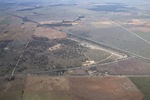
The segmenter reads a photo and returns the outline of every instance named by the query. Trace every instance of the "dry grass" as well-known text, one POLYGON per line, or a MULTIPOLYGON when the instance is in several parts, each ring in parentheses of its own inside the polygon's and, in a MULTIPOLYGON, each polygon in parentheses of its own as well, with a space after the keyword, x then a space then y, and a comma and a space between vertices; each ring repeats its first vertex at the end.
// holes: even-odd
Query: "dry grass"
POLYGON ((150 32, 150 28, 146 27, 133 27, 129 29, 132 31, 137 32, 150 32))
POLYGON ((66 33, 58 31, 53 29, 41 27, 38 28, 37 27, 34 33, 34 35, 35 35, 39 37, 46 37, 50 39, 64 38, 66 38, 66 33))
POLYGON ((96 22, 91 22, 91 25, 95 27, 96 28, 105 28, 114 27, 114 24, 112 22, 108 21, 94 21, 96 22))

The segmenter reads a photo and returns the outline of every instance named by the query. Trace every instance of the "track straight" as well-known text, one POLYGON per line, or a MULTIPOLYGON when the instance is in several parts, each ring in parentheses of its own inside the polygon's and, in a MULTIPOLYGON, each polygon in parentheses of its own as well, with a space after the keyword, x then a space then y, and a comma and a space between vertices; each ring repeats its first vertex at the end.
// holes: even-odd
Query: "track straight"
POLYGON ((111 20, 111 22, 116 24, 118 26, 125 30, 134 35, 145 42, 149 44, 150 44, 150 41, 147 40, 141 37, 135 33, 126 28, 119 23, 115 22, 116 21, 111 20))
POLYGON ((28 41, 25 46, 17 62, 15 65, 15 66, 11 74, 10 78, 14 76, 14 73, 16 69, 18 66, 19 62, 20 62, 23 55, 29 43, 29 41, 28 41))

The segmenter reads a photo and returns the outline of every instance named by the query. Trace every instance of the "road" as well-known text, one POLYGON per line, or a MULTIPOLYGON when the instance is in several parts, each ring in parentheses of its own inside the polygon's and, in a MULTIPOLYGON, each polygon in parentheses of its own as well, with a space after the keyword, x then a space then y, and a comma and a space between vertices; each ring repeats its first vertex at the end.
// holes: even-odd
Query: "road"
POLYGON ((141 37, 135 33, 126 28, 119 23, 116 22, 110 19, 110 21, 118 26, 132 34, 145 42, 149 44, 150 44, 150 42, 145 39, 141 37))
POLYGON ((83 66, 73 68, 69 68, 57 69, 52 70, 48 71, 42 71, 34 72, 36 71, 32 72, 26 73, 24 74, 43 74, 55 72, 63 71, 74 70, 83 69, 84 70, 86 68, 90 68, 98 66, 106 65, 115 63, 119 62, 133 58, 135 57, 132 57, 134 56, 130 57, 118 60, 111 62, 100 64, 94 64, 90 66, 83 67, 83 66))

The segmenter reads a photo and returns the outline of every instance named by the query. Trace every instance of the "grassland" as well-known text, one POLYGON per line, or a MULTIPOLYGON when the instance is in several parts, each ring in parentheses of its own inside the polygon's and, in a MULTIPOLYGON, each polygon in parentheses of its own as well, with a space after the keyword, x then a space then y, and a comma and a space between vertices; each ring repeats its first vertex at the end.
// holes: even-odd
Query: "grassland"
POLYGON ((150 32, 137 32, 135 33, 148 41, 150 41, 150 32))
POLYGON ((100 61, 106 58, 112 54, 109 53, 101 50, 97 50, 89 49, 90 50, 86 50, 88 51, 84 53, 92 60, 97 61, 95 62, 100 61))
POLYGON ((149 59, 150 55, 150 48, 149 44, 137 37, 129 32, 125 30, 120 27, 116 26, 107 28, 97 28, 93 27, 88 24, 85 24, 85 25, 73 27, 68 30, 67 33, 71 33, 75 34, 75 35, 80 37, 81 35, 83 38, 87 38, 89 39, 97 42, 98 43, 102 43, 109 46, 120 49, 123 51, 127 51, 135 54, 138 55, 145 57, 149 59))

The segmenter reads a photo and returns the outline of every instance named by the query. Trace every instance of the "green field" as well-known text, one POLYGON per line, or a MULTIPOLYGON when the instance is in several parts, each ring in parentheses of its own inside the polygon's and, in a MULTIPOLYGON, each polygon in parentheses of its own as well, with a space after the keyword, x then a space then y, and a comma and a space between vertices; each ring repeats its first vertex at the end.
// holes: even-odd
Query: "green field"
POLYGON ((139 89, 143 94, 144 95, 143 100, 150 100, 150 77, 131 77, 130 80, 138 87, 136 88, 140 88, 139 89))
POLYGON ((145 39, 148 41, 150 41, 150 32, 136 32, 136 34, 145 39))

